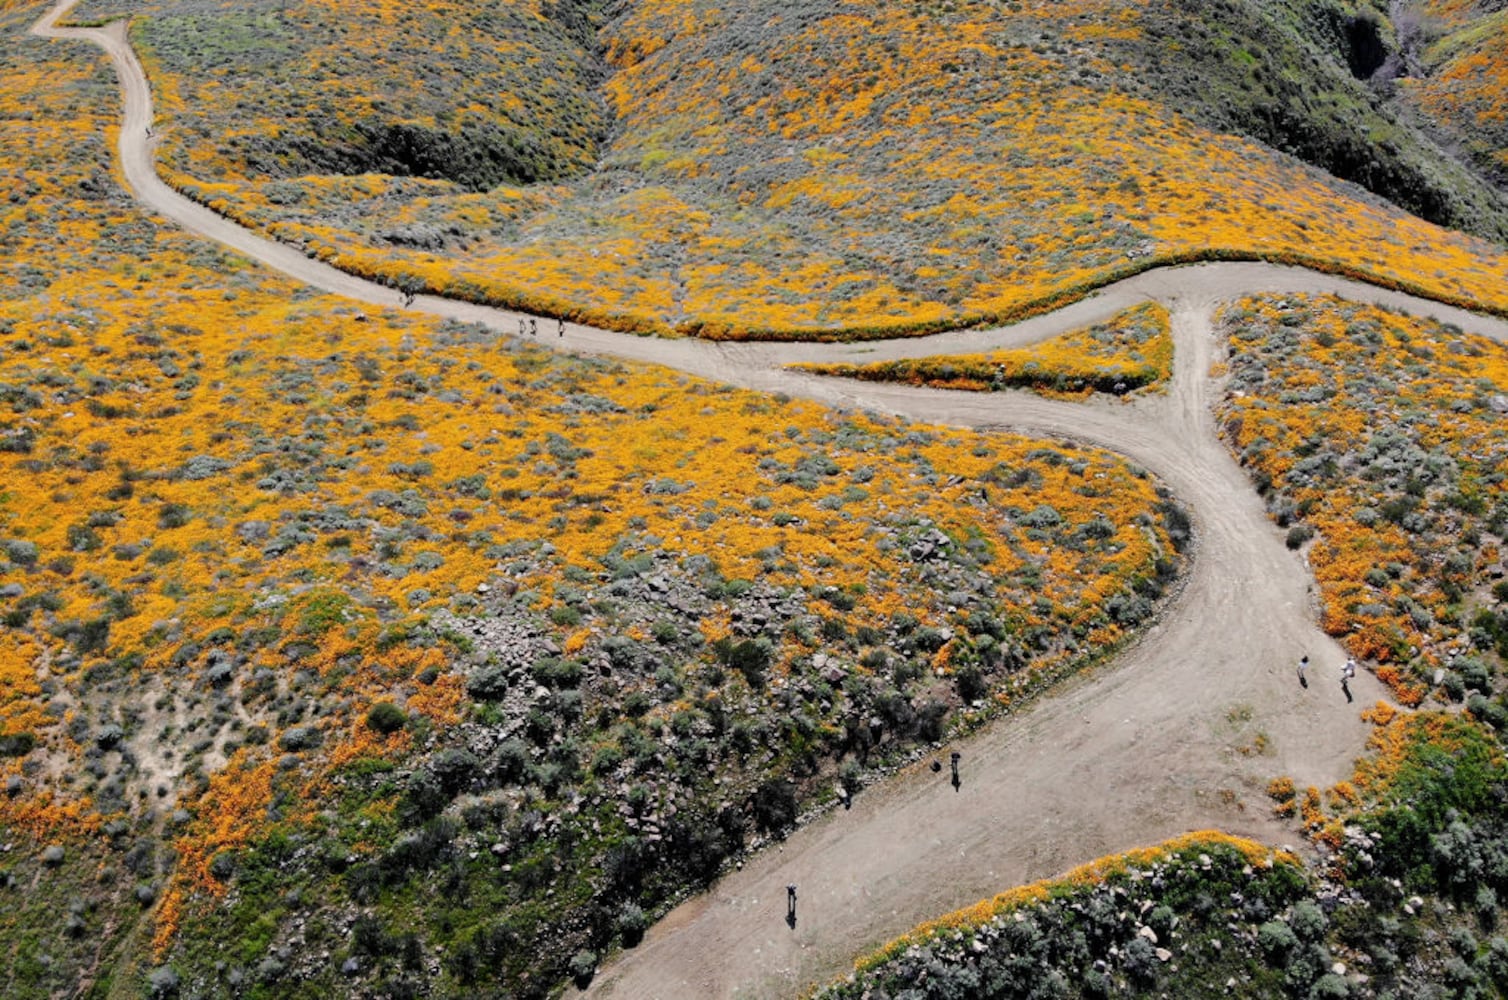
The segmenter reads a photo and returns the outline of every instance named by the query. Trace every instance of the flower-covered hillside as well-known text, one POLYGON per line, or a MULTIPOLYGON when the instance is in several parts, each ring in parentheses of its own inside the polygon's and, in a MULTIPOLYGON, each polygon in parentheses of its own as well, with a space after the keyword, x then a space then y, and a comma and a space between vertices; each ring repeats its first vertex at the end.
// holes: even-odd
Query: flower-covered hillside
POLYGON ((1508 348, 1434 322, 1336 298, 1249 298, 1225 310, 1221 325, 1230 345, 1229 378, 1219 414, 1226 439, 1250 470, 1293 547, 1305 546, 1323 597, 1323 626, 1359 656, 1374 660, 1401 699, 1414 704, 1435 684, 1439 668, 1446 691, 1459 699, 1467 688, 1490 694, 1492 676, 1508 651, 1503 556, 1508 510, 1502 483, 1508 475, 1508 441, 1502 433, 1503 412, 1508 411, 1508 348))
MULTIPOLYGON (((261 104, 262 34, 268 47, 341 37, 346 7, 256 0, 233 13, 167 1, 133 27, 163 101, 159 120, 166 177, 190 195, 342 266, 393 283, 637 330, 678 330, 709 336, 847 336, 920 331, 1020 316, 1156 262, 1229 256, 1297 261, 1447 298, 1507 309, 1508 263, 1499 247, 1435 227, 1273 149, 1221 133, 1184 97, 1185 62, 1161 63, 1167 37, 1208 37, 1210 14, 1143 0, 1111 0, 1014 8, 983 2, 937 5, 642 2, 615 7, 596 35, 605 53, 603 99, 614 122, 592 174, 558 183, 490 187, 369 173, 286 176, 286 158, 264 167, 250 154, 283 136, 289 106, 300 121, 345 90, 402 92, 403 80, 369 78, 368 64, 397 72, 402 63, 341 58, 281 60, 261 104), (214 68, 184 38, 216 38, 235 27, 238 43, 216 44, 214 68)), ((1438 217, 1490 224, 1503 213, 1485 189, 1460 203, 1450 191, 1472 185, 1414 168, 1374 171, 1403 191, 1429 191, 1438 217)), ((1294 111, 1326 99, 1326 127, 1374 121, 1348 89, 1343 96, 1283 92, 1294 111)), ((1367 165, 1387 158, 1358 132, 1332 159, 1367 165)), ((1286 20, 1276 57, 1309 51, 1286 20)), ((403 19, 362 21, 378 46, 403 19)), ((1366 127, 1408 146, 1410 132, 1380 119, 1366 127)), ((1243 39, 1223 40, 1209 58, 1236 59, 1243 39)), ((109 0, 93 0, 83 14, 111 11, 109 0)), ((412 15, 431 27, 443 8, 412 15)), ((1263 5, 1238 5, 1264 25, 1263 5)))
POLYGON ((1123 394, 1146 388, 1165 386, 1172 374, 1173 343, 1167 310, 1158 303, 1148 303, 1122 312, 1103 323, 1069 333, 1029 348, 1002 350, 984 354, 939 356, 864 364, 809 364, 792 366, 817 373, 875 381, 890 381, 974 391, 993 391, 1020 386, 1049 394, 1079 396, 1096 391, 1123 394))
POLYGON ((1417 42, 1423 45, 1424 74, 1400 80, 1403 95, 1459 142, 1476 165, 1503 186, 1508 186, 1508 47, 1503 44, 1508 28, 1508 9, 1489 3, 1466 3, 1438 0, 1421 6, 1438 20, 1419 25, 1417 42))
POLYGON ((1148 476, 1100 450, 902 424, 719 387, 661 370, 549 355, 477 328, 363 310, 268 275, 139 214, 111 175, 108 141, 119 106, 109 69, 80 48, 19 38, 32 8, 0 13, 0 118, 0 243, 0 778, 0 953, 8 997, 71 995, 108 976, 124 991, 327 996, 337 988, 383 994, 543 996, 612 941, 632 941, 652 914, 840 784, 852 795, 871 773, 1102 654, 1147 618, 1177 562, 1185 524, 1148 476))
MULTIPOLYGON (((74 19, 135 14, 151 27, 150 64, 198 66, 204 71, 183 82, 154 71, 156 111, 172 127, 163 146, 164 166, 174 172, 205 173, 228 180, 376 174, 413 179, 399 188, 412 193, 436 189, 423 178, 468 190, 486 190, 502 183, 533 184, 584 173, 594 162, 609 121, 597 91, 602 69, 594 54, 595 4, 435 0, 421 4, 376 0, 350 4, 328 0, 186 3, 129 0, 80 5, 74 19)), ((266 192, 274 201, 297 193, 274 184, 266 192)))

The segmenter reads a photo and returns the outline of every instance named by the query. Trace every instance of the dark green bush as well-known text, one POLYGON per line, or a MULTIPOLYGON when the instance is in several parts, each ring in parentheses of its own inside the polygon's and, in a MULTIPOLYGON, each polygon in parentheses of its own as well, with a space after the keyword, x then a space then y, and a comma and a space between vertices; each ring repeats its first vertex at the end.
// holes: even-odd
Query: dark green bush
POLYGON ((407 715, 392 702, 384 701, 373 704, 368 711, 366 717, 366 724, 375 731, 385 734, 392 734, 403 728, 407 721, 407 715))
POLYGON ((794 823, 797 811, 795 789, 791 782, 781 779, 772 779, 761 784, 756 791, 752 803, 756 822, 761 829, 770 832, 782 830, 794 823))

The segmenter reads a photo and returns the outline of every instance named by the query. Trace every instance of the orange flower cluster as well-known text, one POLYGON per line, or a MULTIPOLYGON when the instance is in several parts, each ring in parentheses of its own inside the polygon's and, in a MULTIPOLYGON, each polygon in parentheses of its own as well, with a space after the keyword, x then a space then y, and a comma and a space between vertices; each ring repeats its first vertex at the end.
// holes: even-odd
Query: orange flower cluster
POLYGON ((1398 713, 1384 721, 1376 714, 1373 718, 1375 727, 1368 741, 1368 755, 1358 761, 1352 784, 1360 800, 1370 803, 1385 801, 1391 796, 1407 793, 1412 775, 1410 771, 1421 757, 1436 761, 1457 756, 1464 763, 1482 761, 1501 767, 1503 758, 1501 749, 1483 735, 1483 727, 1467 718, 1448 712, 1398 713))
POLYGON ((1462 142, 1468 154, 1486 170, 1500 178, 1508 177, 1508 50, 1502 43, 1508 28, 1508 10, 1469 0, 1433 0, 1422 6, 1442 23, 1441 37, 1422 53, 1429 71, 1399 80, 1403 95, 1462 142))
MULTIPOLYGON (((1173 109, 1117 90, 1117 45, 1139 33, 1144 4, 1112 0, 1011 9, 978 0, 953 5, 950 13, 873 1, 830 5, 829 16, 802 19, 709 1, 636 3, 602 28, 609 68, 604 96, 618 124, 592 176, 534 184, 503 183, 481 191, 451 181, 375 176, 382 164, 284 177, 274 149, 351 127, 346 103, 395 127, 414 119, 463 143, 468 121, 507 131, 558 79, 539 76, 539 54, 521 54, 494 104, 466 89, 453 110, 378 107, 372 93, 403 94, 441 69, 433 51, 406 62, 379 56, 446 18, 453 4, 361 7, 304 0, 286 5, 278 26, 242 26, 231 12, 150 18, 137 27, 162 104, 166 176, 185 193, 343 267, 390 283, 627 329, 728 337, 864 337, 999 322, 1051 308, 1116 278, 1165 262, 1252 258, 1311 266, 1450 301, 1508 310, 1508 258, 1500 248, 1414 219, 1266 148, 1197 127, 1173 109), (285 61, 261 105, 235 75, 266 71, 181 46, 185 23, 211 37, 240 28, 305 53, 285 61)), ((588 112, 555 123, 576 142, 588 112)), ((486 6, 501 18, 517 5, 496 0, 486 6)), ((527 124, 546 141, 554 126, 527 124)))
POLYGON ((1506 515, 1491 484, 1508 474, 1508 449, 1492 399, 1508 391, 1508 352, 1497 343, 1427 320, 1327 297, 1251 297, 1227 309, 1222 322, 1233 351, 1226 397, 1218 410, 1228 444, 1271 491, 1268 504, 1280 523, 1306 526, 1315 534, 1308 560, 1321 589, 1323 626, 1358 657, 1380 662, 1378 674, 1404 705, 1418 705, 1434 682, 1428 681, 1483 600, 1487 573, 1499 557, 1496 536, 1506 515))
POLYGON ((1095 391, 1122 393, 1167 385, 1172 373, 1173 345, 1167 310, 1158 303, 1146 303, 1120 313, 1107 322, 1059 336, 1031 347, 980 354, 938 356, 863 364, 799 364, 792 367, 827 375, 974 391, 989 391, 1024 386, 1050 396, 1081 397, 1095 391))
MULTIPOLYGON (((1457 760, 1457 766, 1491 771, 1502 768, 1505 757, 1488 729, 1467 715, 1437 711, 1408 712, 1381 701, 1361 713, 1374 727, 1367 741, 1367 754, 1356 761, 1352 780, 1342 781, 1324 791, 1310 786, 1299 799, 1280 800, 1276 811, 1281 815, 1293 815, 1296 802, 1310 836, 1334 848, 1342 845, 1345 825, 1372 809, 1409 802, 1418 793, 1420 782, 1435 780, 1427 775, 1443 761, 1457 760)), ((1291 785, 1280 785, 1288 779, 1278 779, 1270 788, 1292 794, 1291 785)))

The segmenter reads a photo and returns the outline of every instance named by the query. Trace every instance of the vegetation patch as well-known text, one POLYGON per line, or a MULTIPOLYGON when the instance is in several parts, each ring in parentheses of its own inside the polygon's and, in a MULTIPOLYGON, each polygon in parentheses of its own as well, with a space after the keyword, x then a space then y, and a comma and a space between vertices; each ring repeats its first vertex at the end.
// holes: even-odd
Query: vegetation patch
MULTIPOLYGON (((1508 785, 1508 767, 1494 732, 1467 717, 1445 713, 1402 713, 1381 703, 1371 715, 1377 726, 1353 782, 1303 792, 1304 821, 1320 854, 1307 870, 1294 857, 1216 834, 1194 834, 1149 850, 1098 860, 1064 877, 1016 889, 927 925, 859 960, 852 976, 813 994, 825 1000, 840 998, 1019 998, 1044 996, 1240 996, 1361 998, 1430 995, 1446 983, 1454 995, 1498 995, 1508 987, 1508 938, 1503 937, 1498 902, 1508 885, 1489 859, 1501 857, 1508 844, 1500 803, 1508 785)), ((1280 807, 1294 796, 1290 781, 1273 782, 1280 807)))
MULTIPOLYGON (((503 0, 467 9, 264 0, 224 9, 164 0, 135 23, 159 99, 164 176, 188 196, 348 270, 391 284, 628 330, 719 337, 853 338, 923 333, 1043 312, 1116 279, 1159 264, 1227 258, 1301 264, 1479 308, 1508 310, 1508 264, 1499 246, 1438 228, 1279 150, 1297 152, 1439 221, 1502 235, 1503 200, 1426 144, 1348 70, 1347 18, 1365 13, 1311 2, 1198 4, 1153 0, 1034 5, 968 2, 949 5, 636 3, 582 13, 603 61, 600 89, 560 20, 503 0), (514 144, 535 167, 498 173, 514 144), (426 168, 430 160, 477 165, 471 173, 426 168)), ((90 0, 80 17, 122 10, 122 0, 90 0)))
POLYGON ((1098 859, 1064 877, 1015 889, 926 925, 860 960, 852 977, 814 994, 824 1000, 868 998, 1009 998, 1047 995, 1096 997, 1160 995, 1218 995, 1233 978, 1242 995, 1279 996, 1286 978, 1309 984, 1328 971, 1310 945, 1317 908, 1308 897, 1306 876, 1294 857, 1216 832, 1190 834, 1154 848, 1098 859), (1281 953, 1271 965, 1263 960, 1263 946, 1281 953), (1296 922, 1305 930, 1305 945, 1289 927, 1296 922), (1285 975, 1282 962, 1299 957, 1285 975))
MULTIPOLYGON (((604 70, 594 52, 598 4, 585 0, 530 4, 500 0, 479 4, 449 2, 343 4, 325 0, 249 3, 84 4, 76 14, 87 19, 95 7, 109 14, 134 12, 133 35, 158 83, 154 93, 159 117, 172 123, 162 153, 168 171, 206 173, 215 180, 270 179, 269 198, 297 200, 297 189, 277 182, 310 175, 424 178, 468 191, 484 191, 502 184, 548 183, 589 170, 610 120, 596 90, 604 70), (197 68, 192 79, 177 80, 170 67, 197 68), (257 96, 247 101, 248 82, 257 96)), ((410 232, 407 241, 423 246, 425 233, 410 232)))
POLYGON ((996 391, 1008 388, 1025 388, 1053 396, 1080 397, 1096 391, 1121 395, 1144 389, 1165 387, 1172 377, 1173 344, 1167 311, 1158 303, 1148 303, 1119 313, 1109 321, 1057 337, 1033 347, 966 355, 935 356, 864 364, 804 364, 791 367, 826 375, 972 391, 996 391))
MULTIPOLYGON (((7 996, 43 997, 97 983, 139 994, 546 996, 745 851, 784 833, 800 814, 955 730, 970 726, 1113 648, 1149 619, 1180 565, 1184 518, 1145 474, 1099 449, 923 427, 730 390, 666 371, 526 350, 485 328, 364 311, 269 275, 141 217, 112 177, 106 137, 119 109, 103 60, 73 62, 74 48, 25 39, 0 51, 1 158, 10 196, 0 201, 0 580, 0 830, 9 918, 0 923, 7 996)), ((0 15, 0 29, 17 38, 31 9, 0 15)))
MULTIPOLYGON (((1407 4, 1350 3, 1333 0, 1216 0, 1149 0, 1141 14, 1142 36, 1113 45, 1121 60, 1139 67, 1132 90, 1181 111, 1212 131, 1241 134, 1314 165, 1339 178, 1360 185, 1424 219, 1503 242, 1508 236, 1508 200, 1468 162, 1462 164, 1450 151, 1456 144, 1435 142, 1414 124, 1415 115, 1397 108, 1396 94, 1413 86, 1421 17, 1407 4)), ((1440 102, 1462 117, 1469 115, 1470 98, 1460 92, 1440 102)))
POLYGON ((1258 296, 1226 308, 1220 324, 1229 344, 1229 373, 1218 414, 1222 435, 1249 470, 1291 546, 1304 549, 1321 589, 1323 627, 1359 657, 1371 660, 1402 702, 1415 705, 1433 688, 1452 700, 1493 694, 1507 648, 1502 559, 1508 508, 1502 486, 1508 474, 1508 444, 1500 430, 1508 402, 1508 351, 1500 344, 1430 320, 1328 297, 1258 296))
POLYGON ((1404 22, 1403 41, 1410 57, 1420 64, 1423 72, 1397 79, 1398 96, 1440 130, 1448 141, 1462 149, 1472 164, 1501 187, 1508 187, 1508 50, 1500 43, 1508 26, 1508 12, 1500 4, 1437 0, 1430 0, 1404 22))

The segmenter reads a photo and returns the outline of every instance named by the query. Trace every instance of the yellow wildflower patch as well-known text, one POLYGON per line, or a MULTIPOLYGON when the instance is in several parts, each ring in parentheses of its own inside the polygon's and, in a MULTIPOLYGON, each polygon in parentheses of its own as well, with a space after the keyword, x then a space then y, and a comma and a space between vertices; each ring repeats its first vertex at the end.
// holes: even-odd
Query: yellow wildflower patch
POLYGON ((1166 309, 1158 303, 1147 303, 1116 315, 1109 321, 1063 335, 1031 347, 978 354, 937 356, 864 364, 804 364, 791 367, 827 375, 976 391, 989 391, 1023 386, 1048 395, 1077 397, 1095 391, 1122 394, 1140 389, 1165 387, 1172 374, 1173 343, 1166 309))

